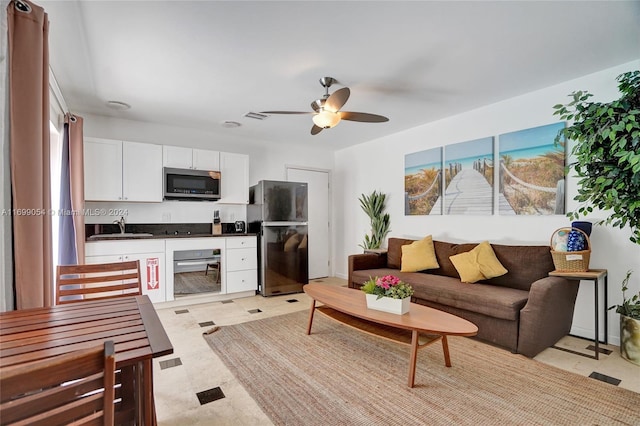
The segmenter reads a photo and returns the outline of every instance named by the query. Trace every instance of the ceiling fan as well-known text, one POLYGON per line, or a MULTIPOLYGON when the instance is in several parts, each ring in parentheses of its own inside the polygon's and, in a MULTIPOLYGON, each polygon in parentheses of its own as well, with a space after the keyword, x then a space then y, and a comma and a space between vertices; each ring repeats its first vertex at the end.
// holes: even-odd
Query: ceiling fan
POLYGON ((388 118, 380 115, 358 112, 340 111, 350 96, 350 91, 348 87, 340 88, 330 95, 329 88, 336 80, 331 77, 324 77, 319 80, 321 85, 325 88, 325 93, 322 98, 312 102, 311 106, 314 112, 282 111, 263 111, 262 114, 313 114, 312 120, 314 124, 311 129, 311 135, 315 135, 319 133, 324 129, 331 128, 335 126, 342 120, 376 123, 377 122, 385 122, 389 120, 388 118))

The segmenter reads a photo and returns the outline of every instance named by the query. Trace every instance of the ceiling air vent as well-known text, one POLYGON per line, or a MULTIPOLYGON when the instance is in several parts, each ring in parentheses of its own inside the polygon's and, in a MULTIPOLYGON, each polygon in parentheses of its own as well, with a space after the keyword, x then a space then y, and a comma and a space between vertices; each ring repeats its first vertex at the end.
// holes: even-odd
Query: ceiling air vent
POLYGON ((258 120, 264 120, 268 118, 269 116, 265 114, 254 112, 249 112, 245 114, 244 117, 250 118, 258 120))

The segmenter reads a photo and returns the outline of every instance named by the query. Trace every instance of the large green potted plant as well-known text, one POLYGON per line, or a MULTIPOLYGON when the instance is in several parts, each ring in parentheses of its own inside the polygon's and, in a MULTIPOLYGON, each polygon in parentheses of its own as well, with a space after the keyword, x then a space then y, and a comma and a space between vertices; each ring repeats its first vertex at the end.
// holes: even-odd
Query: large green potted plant
POLYGON ((635 364, 640 365, 640 292, 627 299, 626 296, 629 281, 632 271, 628 270, 625 278, 622 282, 622 286, 623 300, 622 304, 611 306, 609 309, 615 308, 617 313, 620 314, 620 353, 623 358, 635 364))
MULTIPOLYGON (((634 70, 617 76, 620 98, 607 103, 590 101, 592 94, 586 91, 577 91, 571 94, 572 101, 565 105, 559 104, 554 106, 555 112, 562 120, 572 121, 571 125, 561 130, 556 138, 556 143, 566 140, 575 141, 571 153, 573 160, 572 164, 578 177, 578 195, 573 199, 583 204, 566 215, 573 220, 589 214, 596 208, 609 213, 607 218, 596 223, 622 228, 628 225, 631 230, 630 240, 640 246, 640 71, 634 70)), ((621 357, 640 364, 640 302, 637 295, 627 300, 625 296, 631 272, 629 271, 622 283, 623 303, 614 307, 620 316, 621 357)))
POLYGON ((640 70, 625 73, 617 77, 621 98, 607 103, 588 101, 593 95, 586 91, 577 91, 571 94, 572 101, 566 105, 560 104, 554 106, 555 112, 562 120, 573 121, 571 125, 561 130, 556 138, 556 144, 566 139, 576 142, 571 151, 573 162, 569 165, 574 167, 578 179, 578 195, 573 199, 582 203, 576 210, 567 214, 569 218, 574 219, 590 214, 596 208, 607 211, 610 216, 596 223, 622 228, 628 225, 631 230, 630 241, 640 245, 640 70))
POLYGON ((362 209, 370 219, 371 227, 371 236, 365 234, 364 242, 359 246, 365 249, 379 249, 390 230, 390 217, 388 213, 384 213, 385 207, 386 195, 381 192, 374 191, 369 195, 362 194, 359 199, 362 209))

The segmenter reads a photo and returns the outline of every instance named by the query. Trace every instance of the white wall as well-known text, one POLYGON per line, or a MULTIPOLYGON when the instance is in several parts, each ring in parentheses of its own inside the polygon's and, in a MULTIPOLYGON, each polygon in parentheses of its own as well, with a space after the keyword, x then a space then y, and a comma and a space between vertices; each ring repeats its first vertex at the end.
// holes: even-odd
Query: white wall
MULTIPOLYGON (((451 117, 370 142, 336 152, 335 159, 334 180, 342 185, 334 187, 335 274, 347 278, 347 255, 363 251, 358 245, 369 230, 368 218, 360 209, 358 199, 361 194, 379 190, 388 195, 387 209, 391 217, 391 236, 419 238, 431 233, 435 239, 454 242, 488 240, 492 242, 548 245, 551 234, 559 227, 570 225, 570 221, 565 216, 404 216, 404 155, 418 151, 553 123, 559 121, 553 114, 553 105, 568 102, 568 95, 575 90, 588 90, 595 95, 593 101, 609 101, 618 97, 616 77, 623 72, 640 68, 639 60, 577 79, 451 117)), ((628 239, 630 231, 595 226, 591 239, 593 246, 590 267, 609 269, 609 306, 621 301, 620 282, 628 269, 635 269, 632 286, 637 293, 640 283, 640 246, 632 244, 628 239)), ((580 288, 572 330, 575 334, 593 337, 594 325, 593 286, 591 282, 583 282, 580 288)), ((575 178, 569 177, 567 184, 567 209, 573 211, 578 205, 573 199, 577 192, 575 178)), ((618 315, 611 311, 609 315, 609 338, 615 344, 619 343, 618 315)), ((607 216, 599 213, 585 220, 596 220, 607 216)))
MULTIPOLYGON (((258 140, 240 139, 233 134, 233 129, 229 129, 229 136, 224 138, 202 130, 169 125, 165 125, 79 113, 84 119, 84 136, 188 147, 246 154, 250 157, 250 166, 249 181, 252 185, 263 179, 286 180, 285 165, 294 165, 313 168, 331 169, 333 165, 333 153, 325 149, 268 144, 258 140)), ((213 210, 220 210, 221 220, 227 222, 246 219, 246 207, 241 205, 225 205, 217 203, 168 201, 160 203, 107 203, 87 202, 86 208, 104 208, 127 209, 128 213, 126 219, 128 223, 164 223, 167 212, 170 216, 170 223, 199 223, 210 222, 213 217, 213 210)), ((86 223, 106 223, 118 218, 102 217, 85 217, 86 223)))

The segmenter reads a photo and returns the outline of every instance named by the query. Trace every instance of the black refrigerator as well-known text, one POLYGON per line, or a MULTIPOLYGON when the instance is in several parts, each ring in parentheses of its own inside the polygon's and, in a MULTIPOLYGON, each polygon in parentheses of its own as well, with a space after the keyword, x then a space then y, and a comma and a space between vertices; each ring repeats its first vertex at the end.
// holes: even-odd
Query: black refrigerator
POLYGON ((250 188, 250 202, 247 208, 247 219, 249 232, 258 234, 259 290, 263 296, 268 296, 301 292, 303 285, 308 284, 308 243, 307 218, 308 214, 307 183, 262 180, 250 188))

